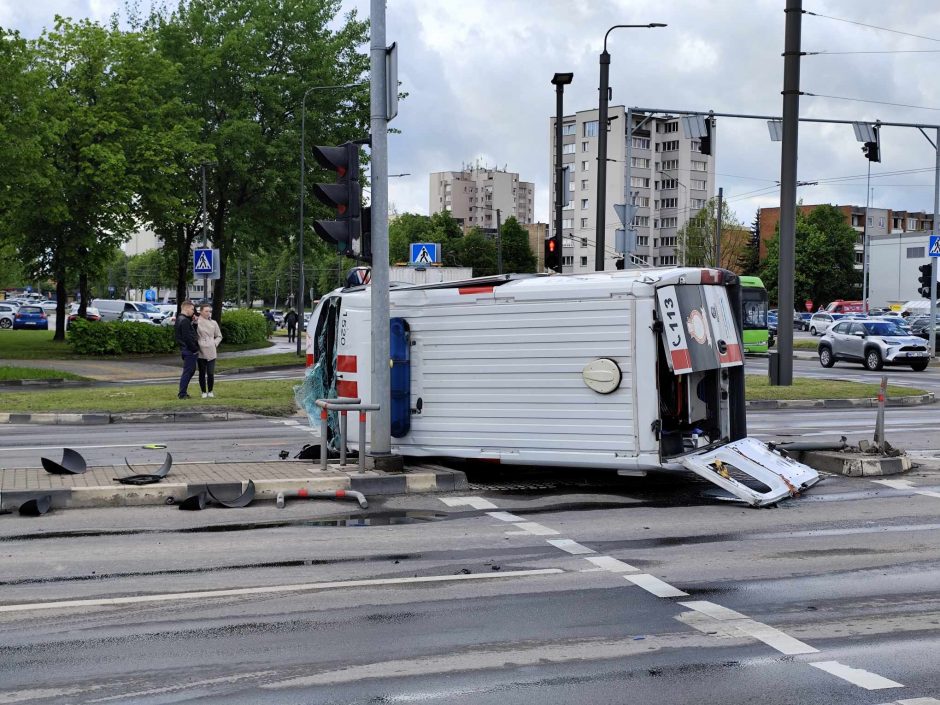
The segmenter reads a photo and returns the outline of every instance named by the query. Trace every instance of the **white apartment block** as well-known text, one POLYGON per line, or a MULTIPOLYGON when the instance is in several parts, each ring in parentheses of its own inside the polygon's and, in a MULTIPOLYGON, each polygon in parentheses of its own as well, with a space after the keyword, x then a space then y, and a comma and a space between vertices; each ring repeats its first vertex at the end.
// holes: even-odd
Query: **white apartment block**
POLYGON ((468 167, 458 171, 437 172, 430 175, 429 215, 447 210, 466 228, 473 227, 495 231, 498 209, 503 223, 512 215, 522 224, 534 223, 534 183, 521 181, 518 174, 502 170, 481 168, 477 166, 468 167))
MULTIPOLYGON (((652 266, 682 264, 681 253, 677 251, 677 231, 715 195, 714 157, 699 153, 699 142, 684 136, 678 116, 656 116, 633 115, 631 187, 638 208, 634 223, 637 234, 636 258, 652 266)), ((569 167, 569 201, 563 210, 563 271, 575 273, 595 271, 598 110, 592 109, 563 117, 562 131, 562 164, 569 167)), ((613 205, 630 202, 626 182, 626 109, 622 106, 610 106, 608 113, 610 124, 608 138, 605 234, 605 269, 613 269, 619 256, 615 253, 615 231, 621 227, 613 205)), ((555 118, 550 118, 550 188, 549 210, 554 230, 555 138, 555 118)))

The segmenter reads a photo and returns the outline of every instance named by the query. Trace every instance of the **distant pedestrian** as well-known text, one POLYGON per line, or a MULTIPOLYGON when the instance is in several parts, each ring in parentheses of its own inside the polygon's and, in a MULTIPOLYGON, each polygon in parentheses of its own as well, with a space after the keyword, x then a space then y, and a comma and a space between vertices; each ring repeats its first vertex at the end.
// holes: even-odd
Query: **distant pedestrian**
POLYGON ((195 310, 194 304, 189 300, 185 300, 180 307, 180 313, 177 317, 174 330, 176 341, 180 348, 183 364, 182 372, 179 383, 178 399, 189 399, 188 386, 196 370, 199 350, 198 340, 193 318, 195 310))
POLYGON ((196 326, 199 351, 198 355, 199 383, 203 398, 213 398, 214 372, 217 355, 217 348, 222 340, 221 330, 217 322, 211 318, 211 307, 207 305, 200 310, 200 315, 196 321, 196 326))
POLYGON ((274 315, 269 308, 265 308, 263 314, 265 318, 269 323, 273 324, 275 323, 275 319, 274 315))
POLYGON ((292 307, 283 318, 287 328, 288 342, 294 342, 296 339, 296 330, 299 319, 298 315, 292 307))

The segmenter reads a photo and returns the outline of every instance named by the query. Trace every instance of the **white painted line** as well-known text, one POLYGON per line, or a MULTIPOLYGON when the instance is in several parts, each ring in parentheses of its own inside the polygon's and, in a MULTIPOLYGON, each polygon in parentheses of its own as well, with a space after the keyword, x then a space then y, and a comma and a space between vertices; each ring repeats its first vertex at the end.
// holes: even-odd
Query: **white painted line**
POLYGON ((493 512, 487 512, 488 516, 490 516, 496 519, 506 522, 520 522, 525 521, 520 517, 509 512, 499 511, 493 512))
POLYGON ((639 569, 629 564, 609 556, 591 556, 584 559, 599 567, 611 572, 617 573, 632 572, 639 572, 639 569))
POLYGON ((111 598, 91 599, 0 605, 0 612, 18 612, 49 609, 81 608, 93 606, 107 606, 226 597, 312 591, 336 588, 347 588, 479 580, 548 575, 563 573, 563 569, 555 568, 484 573, 371 579, 309 583, 177 593, 169 593, 111 598))
POLYGON ((913 483, 909 480, 873 480, 872 483, 879 484, 896 489, 910 489, 914 487, 913 483))
POLYGON ((479 497, 444 497, 440 500, 449 507, 467 506, 471 506, 472 508, 481 510, 486 509, 497 509, 496 505, 489 501, 479 497))
POLYGON ((678 603, 684 606, 722 622, 726 622, 739 631, 762 642, 786 655, 818 653, 818 649, 796 639, 773 627, 749 618, 745 615, 720 605, 707 601, 690 601, 678 603))
POLYGON ((659 597, 677 597, 688 596, 688 593, 680 590, 649 574, 641 574, 632 575, 623 575, 624 578, 647 591, 659 597))
POLYGON ((916 494, 935 498, 940 498, 940 493, 933 491, 917 491, 916 494))
POLYGON ((870 690, 874 690, 905 687, 901 684, 865 670, 850 667, 835 661, 826 661, 824 662, 811 662, 810 665, 842 679, 854 685, 870 690))
POLYGON ((522 531, 506 532, 508 535, 515 535, 530 534, 540 536, 556 535, 560 532, 550 528, 534 522, 519 522, 512 525, 522 531))
POLYGON ((568 553, 576 555, 595 553, 594 550, 570 539, 546 539, 547 543, 568 553))
MULTIPOLYGON (((136 443, 132 444, 93 445, 68 445, 73 449, 97 449, 116 448, 141 447, 144 443, 136 443)), ((63 446, 61 444, 53 446, 23 447, 16 446, 10 447, 0 447, 0 452, 13 451, 61 450, 63 446)))
POLYGON ((688 608, 702 613, 719 620, 747 619, 748 618, 744 615, 722 606, 708 601, 687 601, 678 603, 688 608))
POLYGON ((897 705, 940 705, 940 700, 933 698, 927 697, 923 698, 905 699, 896 701, 897 705))

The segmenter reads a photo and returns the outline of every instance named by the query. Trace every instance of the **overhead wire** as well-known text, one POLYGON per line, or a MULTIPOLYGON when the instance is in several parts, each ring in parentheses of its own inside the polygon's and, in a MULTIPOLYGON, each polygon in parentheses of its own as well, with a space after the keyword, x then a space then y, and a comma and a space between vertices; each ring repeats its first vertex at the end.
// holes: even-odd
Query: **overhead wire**
POLYGON ((864 23, 859 21, 836 17, 810 11, 804 11, 805 14, 817 17, 846 23, 887 32, 935 42, 940 42, 940 38, 932 37, 894 29, 876 25, 864 23))

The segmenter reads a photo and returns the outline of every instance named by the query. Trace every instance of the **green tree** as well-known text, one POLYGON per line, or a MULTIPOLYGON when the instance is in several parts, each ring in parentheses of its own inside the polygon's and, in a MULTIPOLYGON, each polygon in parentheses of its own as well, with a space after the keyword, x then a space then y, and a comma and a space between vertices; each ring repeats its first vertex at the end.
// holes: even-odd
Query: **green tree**
MULTIPOLYGON (((213 164, 209 172, 208 205, 212 243, 221 253, 220 277, 214 285, 214 318, 219 319, 234 253, 278 242, 287 243, 297 230, 295 210, 290 204, 298 203, 297 152, 300 141, 301 98, 309 87, 362 82, 368 68, 368 55, 360 50, 367 41, 367 25, 350 12, 339 18, 340 0, 181 0, 173 12, 157 11, 147 23, 157 31, 161 53, 179 67, 184 89, 183 101, 201 121, 200 141, 211 146, 213 164)), ((367 91, 311 91, 306 102, 306 144, 336 144, 363 137, 368 131, 367 91)), ((192 204, 202 191, 197 169, 177 193, 180 202, 192 204)), ((318 179, 308 178, 306 234, 313 219, 331 217, 312 197, 312 184, 318 179)), ((314 238, 305 235, 305 250, 314 238)))
POLYGON ((760 210, 758 209, 751 227, 750 237, 747 243, 747 247, 740 253, 738 260, 738 268, 742 274, 754 276, 759 275, 761 265, 759 256, 760 250, 760 210))
MULTIPOLYGON (((677 250, 680 262, 688 266, 697 267, 712 267, 719 266, 730 269, 735 263, 740 253, 738 247, 725 247, 726 243, 737 242, 722 237, 721 263, 716 262, 716 228, 717 199, 713 198, 677 231, 677 250)), ((722 201, 722 232, 744 228, 730 208, 727 201, 722 201)))
MULTIPOLYGON (((796 221, 794 291, 796 304, 810 298, 818 306, 838 298, 856 298, 861 275, 854 270, 854 245, 857 234, 840 210, 830 205, 820 205, 806 216, 798 211, 796 221)), ((776 301, 778 292, 779 242, 779 225, 775 235, 768 245, 768 251, 760 275, 765 284, 771 301, 776 301)))
POLYGON ((455 262, 456 266, 472 267, 474 276, 489 276, 497 273, 497 249, 495 239, 487 236, 478 228, 471 228, 455 247, 455 262))
POLYGON ((503 260, 503 272, 508 273, 531 273, 536 271, 537 259, 530 246, 528 233, 513 215, 502 224, 500 231, 503 260))
POLYGON ((128 258, 126 262, 126 280, 130 288, 143 289, 151 287, 170 288, 176 284, 176 258, 174 253, 164 249, 153 249, 128 258))
POLYGON ((409 247, 411 243, 423 242, 440 243, 442 248, 441 263, 453 264, 457 249, 463 235, 460 225, 447 210, 433 214, 429 217, 417 214, 405 213, 397 216, 389 222, 389 244, 390 264, 407 263, 410 255, 409 247))

